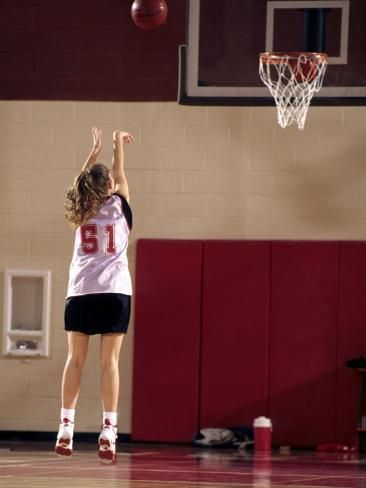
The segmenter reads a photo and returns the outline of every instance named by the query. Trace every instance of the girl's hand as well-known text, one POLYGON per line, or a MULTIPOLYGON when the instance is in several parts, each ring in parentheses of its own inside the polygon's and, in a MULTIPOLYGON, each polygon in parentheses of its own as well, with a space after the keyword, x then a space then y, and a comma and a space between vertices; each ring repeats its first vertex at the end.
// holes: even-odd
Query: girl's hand
POLYGON ((93 149, 92 151, 95 156, 98 156, 101 151, 102 147, 102 131, 99 129, 95 127, 92 128, 93 144, 93 149))
POLYGON ((135 141, 135 137, 129 133, 124 131, 120 131, 118 130, 113 132, 113 138, 114 142, 123 142, 128 143, 133 142, 135 141))

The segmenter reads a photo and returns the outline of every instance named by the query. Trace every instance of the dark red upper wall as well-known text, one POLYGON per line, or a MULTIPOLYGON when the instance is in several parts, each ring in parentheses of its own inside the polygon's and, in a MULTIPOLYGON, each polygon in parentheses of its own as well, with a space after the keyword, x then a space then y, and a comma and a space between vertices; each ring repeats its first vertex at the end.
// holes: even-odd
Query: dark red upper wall
POLYGON ((167 0, 169 10, 166 24, 155 31, 144 31, 136 27, 130 16, 131 0, 1 0, 0 29, 0 99, 77 100, 136 101, 165 101, 176 100, 178 73, 178 45, 185 43, 186 11, 186 0, 167 0))

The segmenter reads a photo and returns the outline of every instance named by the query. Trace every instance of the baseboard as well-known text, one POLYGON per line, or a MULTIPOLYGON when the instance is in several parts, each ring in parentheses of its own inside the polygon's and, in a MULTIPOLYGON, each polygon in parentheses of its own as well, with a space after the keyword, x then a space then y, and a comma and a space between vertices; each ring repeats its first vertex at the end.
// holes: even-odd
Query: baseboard
MULTIPOLYGON (((0 441, 4 442, 21 442, 19 441, 28 442, 54 442, 57 432, 31 431, 8 431, 0 431, 0 441)), ((87 443, 93 443, 97 442, 98 437, 100 433, 79 432, 75 432, 74 436, 74 440, 78 442, 87 443)), ((118 433, 118 438, 119 442, 127 443, 131 442, 131 434, 118 433)))

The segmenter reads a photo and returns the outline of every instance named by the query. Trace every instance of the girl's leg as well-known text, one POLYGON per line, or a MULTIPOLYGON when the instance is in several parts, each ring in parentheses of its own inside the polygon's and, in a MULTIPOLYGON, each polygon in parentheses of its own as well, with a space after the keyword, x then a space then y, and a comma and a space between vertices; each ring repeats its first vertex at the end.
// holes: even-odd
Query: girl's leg
POLYGON ((105 412, 117 412, 119 389, 119 357, 124 335, 125 334, 105 334, 101 336, 100 353, 101 377, 101 393, 103 408, 105 412))
POLYGON ((62 407, 66 409, 75 409, 80 389, 82 372, 87 355, 89 339, 88 335, 72 331, 68 333, 68 342, 69 348, 68 355, 63 374, 62 383, 62 407))
POLYGON ((57 437, 55 449, 56 453, 60 456, 71 456, 73 448, 74 414, 77 401, 80 389, 82 371, 86 359, 88 347, 89 336, 76 332, 68 332, 68 342, 69 348, 68 355, 64 370, 62 382, 62 398, 61 421, 57 437))
POLYGON ((99 437, 99 451, 98 455, 102 462, 107 463, 111 463, 115 461, 116 457, 117 418, 117 411, 119 391, 119 356, 124 335, 122 334, 106 334, 101 337, 100 355, 101 373, 101 392, 103 407, 103 426, 102 431, 99 437))

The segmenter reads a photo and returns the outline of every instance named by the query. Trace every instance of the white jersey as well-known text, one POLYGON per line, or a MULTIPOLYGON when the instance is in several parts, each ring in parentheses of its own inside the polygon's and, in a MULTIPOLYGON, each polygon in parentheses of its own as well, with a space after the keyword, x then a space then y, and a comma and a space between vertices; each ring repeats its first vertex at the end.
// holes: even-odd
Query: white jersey
POLYGON ((114 193, 100 208, 97 214, 85 224, 79 227, 76 231, 73 257, 70 267, 67 297, 97 293, 120 293, 128 295, 132 294, 131 278, 129 273, 127 256, 128 238, 132 223, 132 213, 126 199, 114 193))

